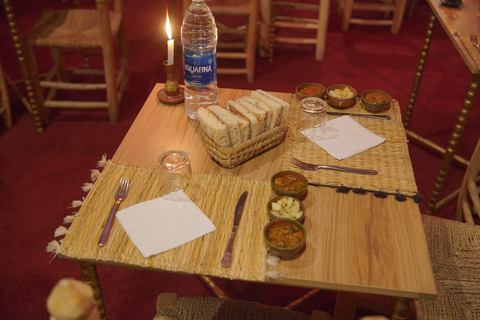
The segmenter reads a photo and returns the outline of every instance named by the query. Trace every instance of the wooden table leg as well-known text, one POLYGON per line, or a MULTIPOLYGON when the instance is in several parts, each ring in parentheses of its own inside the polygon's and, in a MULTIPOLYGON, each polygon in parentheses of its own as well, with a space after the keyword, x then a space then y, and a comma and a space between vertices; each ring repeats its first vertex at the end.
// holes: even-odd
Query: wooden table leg
POLYGON ((445 182, 446 176, 452 163, 459 140, 464 129, 466 121, 480 86, 480 74, 474 74, 462 108, 447 148, 443 159, 441 168, 438 175, 427 207, 426 214, 431 214, 435 211, 439 196, 445 182))
POLYGON ((94 293, 94 297, 97 303, 98 310, 101 320, 107 320, 106 311, 102 294, 97 273, 96 266, 90 263, 84 262, 79 262, 81 268, 81 272, 84 282, 90 285, 93 289, 94 293))
POLYGON ((410 306, 412 299, 406 298, 397 298, 394 307, 393 312, 391 318, 391 320, 406 320, 409 315, 410 307, 410 306))
MULTIPOLYGON (((462 158, 455 154, 456 149, 475 98, 480 85, 480 75, 474 74, 462 108, 453 132, 448 144, 447 148, 443 148, 431 141, 409 130, 408 131, 413 111, 415 102, 418 92, 433 34, 433 32, 437 19, 432 12, 428 26, 424 43, 413 86, 403 123, 408 137, 413 139, 443 154, 443 158, 441 168, 437 176, 426 210, 425 214, 431 214, 439 208, 444 205, 445 201, 439 204, 439 196, 445 182, 447 174, 451 166, 453 160, 465 165, 468 164, 468 160, 462 158)), ((449 201, 455 197, 450 196, 445 199, 449 201)))
POLYGON ((425 64, 428 53, 433 35, 433 31, 437 20, 434 14, 432 12, 430 19, 427 30, 426 35, 422 49, 421 55, 417 69, 409 101, 403 123, 405 130, 409 127, 417 95, 422 77, 425 64))
POLYGON ((353 320, 356 311, 357 305, 358 300, 360 296, 359 294, 342 292, 338 292, 337 294, 334 312, 333 320, 353 320))

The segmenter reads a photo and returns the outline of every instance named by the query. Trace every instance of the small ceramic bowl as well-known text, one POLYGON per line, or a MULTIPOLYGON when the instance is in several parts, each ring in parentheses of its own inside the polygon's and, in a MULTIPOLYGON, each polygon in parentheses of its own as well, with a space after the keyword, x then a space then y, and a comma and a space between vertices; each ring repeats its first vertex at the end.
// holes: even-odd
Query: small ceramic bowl
POLYGON ((307 191, 308 185, 308 181, 305 176, 298 172, 292 171, 279 171, 271 177, 271 186, 273 190, 277 195, 282 196, 288 196, 293 197, 299 199, 303 198, 307 191))
POLYGON ((264 228, 263 234, 265 243, 270 253, 276 255, 285 260, 293 259, 300 255, 302 250, 305 246, 306 238, 306 231, 302 224, 294 220, 288 219, 277 219, 269 222, 264 228))
POLYGON ((339 108, 341 109, 353 106, 356 104, 356 100, 357 92, 354 88, 348 85, 342 84, 335 84, 337 85, 332 85, 328 87, 326 92, 327 96, 327 103, 331 106, 335 108, 339 108), (348 98, 346 96, 348 92, 348 98))
POLYGON ((279 196, 271 199, 267 204, 267 210, 270 220, 281 219, 291 219, 301 223, 303 223, 305 216, 305 207, 304 203, 300 200, 292 197, 286 196, 279 196), (278 204, 281 207, 281 211, 273 210, 274 203, 278 204), (292 213, 287 209, 293 209, 293 213, 292 213), (293 215, 298 212, 297 216, 293 215))
POLYGON ((392 99, 390 94, 385 91, 374 89, 364 91, 361 95, 362 104, 365 109, 370 112, 379 112, 383 111, 388 108, 390 104, 392 99))
POLYGON ((300 85, 296 88, 296 93, 297 97, 301 100, 305 98, 314 97, 321 98, 322 100, 325 94, 325 88, 323 85, 315 83, 305 83, 300 85))

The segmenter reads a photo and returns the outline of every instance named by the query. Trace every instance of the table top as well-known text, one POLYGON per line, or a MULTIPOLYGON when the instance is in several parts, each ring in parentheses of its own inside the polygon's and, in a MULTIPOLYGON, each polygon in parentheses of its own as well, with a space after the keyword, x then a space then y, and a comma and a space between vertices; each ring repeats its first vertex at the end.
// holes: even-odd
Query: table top
MULTIPOLYGON (((344 291, 367 293, 410 298, 434 298, 437 294, 418 205, 410 198, 400 203, 392 195, 384 199, 375 197, 373 191, 365 194, 340 193, 333 187, 309 186, 308 194, 304 201, 307 209, 307 214, 304 224, 307 231, 307 248, 299 258, 289 261, 282 261, 274 268, 261 263, 256 266, 252 256, 264 260, 265 252, 260 234, 267 219, 263 209, 271 194, 269 183, 270 176, 281 168, 285 142, 233 169, 226 169, 212 161, 205 147, 200 124, 187 118, 182 104, 174 106, 162 105, 156 100, 156 93, 164 87, 157 83, 111 161, 88 196, 85 202, 92 202, 104 192, 110 202, 115 187, 112 181, 110 189, 101 187, 103 183, 110 178, 118 183, 118 176, 135 169, 135 175, 149 183, 155 179, 158 155, 169 149, 178 149, 186 151, 191 159, 196 181, 205 180, 214 188, 235 188, 249 190, 253 196, 247 200, 246 209, 250 214, 244 215, 235 244, 231 268, 219 268, 220 260, 227 243, 233 217, 225 221, 215 216, 219 207, 232 213, 237 198, 236 193, 223 200, 217 194, 191 199, 207 212, 213 212, 211 219, 217 227, 213 241, 216 245, 192 255, 187 243, 170 257, 168 252, 144 259, 133 246, 118 222, 114 225, 111 237, 111 245, 121 244, 125 249, 108 247, 95 248, 102 226, 91 227, 87 225, 89 219, 98 219, 98 213, 106 217, 109 210, 108 202, 82 208, 62 243, 59 254, 62 258, 86 261, 103 264, 224 277, 235 279, 344 291), (188 261, 197 266, 187 269, 174 269, 172 265, 188 261), (269 271, 278 271, 278 279, 264 277, 265 268, 269 271), (251 254, 252 264, 240 266, 239 259, 250 259, 251 254), (214 261, 214 269, 207 265, 210 258, 214 261)), ((220 105, 224 105, 225 101, 250 94, 249 90, 224 89, 219 89, 220 105)), ((135 190, 132 185, 132 192, 137 192, 138 199, 146 199, 158 196, 154 191, 147 195, 144 190, 135 190)), ((286 101, 291 101, 291 93, 271 93, 286 101)))
POLYGON ((440 0, 427 0, 427 1, 436 17, 442 26, 470 70, 474 74, 480 74, 480 54, 477 49, 468 43, 470 35, 477 35, 480 41, 480 17, 476 15, 479 8, 479 2, 476 0, 462 0, 462 4, 457 7, 449 7, 442 4, 440 0))

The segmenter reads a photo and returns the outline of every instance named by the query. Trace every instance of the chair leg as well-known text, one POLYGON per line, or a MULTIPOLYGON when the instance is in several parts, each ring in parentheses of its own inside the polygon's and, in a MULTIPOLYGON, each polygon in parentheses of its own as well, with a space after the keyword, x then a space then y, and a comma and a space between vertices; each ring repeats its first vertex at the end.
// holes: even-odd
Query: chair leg
POLYGON ((104 46, 103 53, 103 58, 105 73, 105 79, 107 88, 108 113, 111 124, 116 124, 118 121, 119 113, 118 109, 119 107, 117 99, 116 77, 115 75, 116 71, 114 58, 113 55, 113 44, 111 43, 104 46))
POLYGON ((7 88, 3 74, 3 69, 1 63, 0 64, 0 113, 2 114, 4 123, 6 127, 11 127, 12 123, 12 120, 11 107, 7 90, 7 88))
POLYGON ((57 75, 59 79, 59 81, 64 82, 68 82, 67 74, 64 59, 62 54, 60 48, 55 47, 51 47, 51 52, 52 56, 55 66, 57 75))
POLYGON ((275 28, 275 23, 276 9, 277 11, 276 4, 276 0, 271 0, 270 15, 270 25, 268 47, 268 63, 271 64, 273 63, 274 48, 275 28))
POLYGON ((355 0, 345 0, 344 3, 344 7, 342 13, 341 30, 344 32, 348 31, 352 14, 353 8, 353 1, 355 0))
POLYGON ((248 18, 247 50, 246 48, 247 55, 246 62, 247 76, 247 80, 249 83, 253 82, 255 73, 255 65, 256 53, 257 41, 258 27, 259 5, 259 0, 251 0, 252 12, 248 18))
POLYGON ((126 35, 125 28, 124 24, 122 22, 121 28, 119 31, 120 56, 120 59, 121 69, 123 73, 123 79, 122 88, 127 91, 129 91, 130 87, 130 82, 129 59, 129 48, 128 39, 126 35))
POLYGON ((325 51, 326 37, 328 25, 328 16, 329 12, 330 0, 319 0, 319 4, 318 23, 316 41, 315 58, 317 61, 321 61, 323 59, 325 51))
MULTIPOLYGON (((118 122, 119 112, 118 108, 119 108, 117 96, 116 74, 115 59, 115 55, 112 36, 109 28, 102 24, 100 30, 104 42, 102 46, 102 52, 105 75, 105 79, 107 90, 108 113, 111 124, 115 124, 118 122)), ((99 19, 108 15, 109 8, 106 0, 99 0, 97 3, 97 8, 99 19)), ((108 20, 106 25, 109 25, 108 20)))
POLYGON ((397 0, 396 3, 396 8, 393 17, 393 24, 391 29, 391 33, 394 34, 398 34, 399 31, 401 27, 405 9, 406 4, 406 0, 397 0))

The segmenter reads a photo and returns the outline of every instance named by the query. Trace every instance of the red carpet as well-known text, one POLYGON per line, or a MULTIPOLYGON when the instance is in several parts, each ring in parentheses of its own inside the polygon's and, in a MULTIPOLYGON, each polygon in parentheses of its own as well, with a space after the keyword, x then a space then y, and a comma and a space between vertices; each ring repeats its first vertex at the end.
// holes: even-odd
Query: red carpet
MULTIPOLYGON (((109 125, 106 110, 56 110, 49 113, 51 123, 43 133, 37 133, 32 119, 13 93, 9 91, 13 112, 13 125, 10 129, 0 124, 0 237, 4 256, 0 269, 0 319, 47 319, 45 300, 53 285, 63 277, 81 278, 78 265, 73 262, 51 257, 44 249, 53 238, 55 229, 63 223, 63 218, 75 211, 71 206, 72 200, 79 200, 86 195, 80 188, 84 182, 90 182, 90 172, 104 153, 111 158, 155 83, 166 81, 162 63, 166 58, 166 37, 163 33, 165 1, 126 1, 126 23, 130 44, 132 83, 130 92, 125 95, 121 103, 119 124, 109 125)), ((293 92, 299 83, 317 82, 326 86, 337 83, 348 83, 361 92, 372 87, 386 90, 399 101, 403 112, 407 105, 423 42, 430 12, 426 4, 420 3, 415 10, 412 21, 404 21, 399 35, 391 35, 387 27, 368 27, 352 26, 348 33, 341 32, 335 3, 331 7, 326 53, 323 61, 314 61, 312 46, 292 46, 276 47, 274 64, 269 65, 265 59, 258 58, 254 83, 247 83, 244 76, 218 76, 218 85, 225 88, 262 89, 269 91, 293 92)), ((411 129, 443 145, 448 142, 471 80, 471 73, 438 23, 433 39, 411 125, 411 129)), ((163 290, 186 296, 211 296, 211 292, 197 277, 99 266, 98 269, 109 319, 150 319, 154 317, 156 296, 163 290)), ((218 279, 218 284, 230 297, 284 306, 309 290, 218 279)), ((410 151, 419 191, 426 198, 420 205, 424 210, 441 164, 440 157, 411 143, 410 151)), ((14 79, 20 79, 20 72, 7 24, 4 10, 0 7, 0 58, 7 73, 14 79)), ((32 1, 18 0, 14 6, 21 34, 25 33, 39 16, 43 5, 56 7, 68 5, 54 0, 32 1)), ((480 112, 477 98, 456 153, 469 159, 480 133, 480 112)), ((301 306, 298 310, 309 313, 316 308, 332 312, 335 294, 325 293, 301 306)), ((464 169, 454 165, 449 174, 443 193, 448 194, 459 186, 464 169)), ((436 213, 441 216, 453 219, 454 203, 436 213)), ((42 72, 49 58, 44 54, 39 64, 42 72)), ((358 316, 365 313, 359 309, 358 316)))

